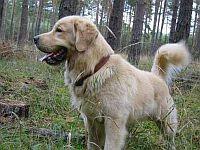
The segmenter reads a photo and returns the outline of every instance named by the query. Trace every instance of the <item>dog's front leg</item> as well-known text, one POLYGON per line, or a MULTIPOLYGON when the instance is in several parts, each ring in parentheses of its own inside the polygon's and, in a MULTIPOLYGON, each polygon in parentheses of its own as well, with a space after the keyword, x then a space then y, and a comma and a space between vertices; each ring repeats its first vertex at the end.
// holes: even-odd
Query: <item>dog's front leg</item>
POLYGON ((99 150, 103 149, 103 146, 105 142, 105 133, 103 120, 102 122, 97 121, 99 120, 93 119, 88 119, 87 122, 87 130, 88 134, 87 145, 87 149, 90 150, 99 150))
POLYGON ((126 128, 126 124, 127 120, 124 116, 124 118, 114 119, 110 118, 106 118, 105 121, 105 130, 106 136, 104 150, 121 150, 123 147, 125 143, 125 139, 127 134, 126 128))

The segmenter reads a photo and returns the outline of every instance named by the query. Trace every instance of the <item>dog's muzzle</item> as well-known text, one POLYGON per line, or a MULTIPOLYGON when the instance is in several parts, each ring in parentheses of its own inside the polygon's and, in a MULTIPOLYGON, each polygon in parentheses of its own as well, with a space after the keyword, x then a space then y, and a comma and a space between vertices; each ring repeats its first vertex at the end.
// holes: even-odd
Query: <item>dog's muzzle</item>
POLYGON ((43 61, 41 62, 45 61, 47 64, 52 65, 57 65, 64 61, 65 59, 66 61, 67 52, 67 48, 63 47, 58 50, 54 52, 50 53, 49 53, 40 59, 40 61, 43 61))
POLYGON ((47 54, 39 60, 43 62, 45 61, 47 64, 52 65, 57 65, 66 60, 67 53, 68 49, 66 47, 60 46, 56 46, 55 50, 51 50, 47 48, 41 47, 39 43, 39 36, 35 36, 33 39, 35 44, 39 50, 47 54))

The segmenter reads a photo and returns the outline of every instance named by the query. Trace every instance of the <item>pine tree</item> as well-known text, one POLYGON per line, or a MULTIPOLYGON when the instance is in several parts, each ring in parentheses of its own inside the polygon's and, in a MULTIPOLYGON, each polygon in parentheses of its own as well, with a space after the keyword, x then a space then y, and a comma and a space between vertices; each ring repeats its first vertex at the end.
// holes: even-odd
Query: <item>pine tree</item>
POLYGON ((4 0, 0 0, 0 33, 2 29, 3 18, 4 16, 3 17, 4 6, 3 8, 4 4, 4 0))
POLYGON ((176 30, 175 38, 175 42, 177 42, 183 39, 186 40, 188 39, 190 32, 191 19, 192 13, 193 4, 193 0, 181 0, 180 3, 180 8, 179 12, 177 25, 176 30))
POLYGON ((175 41, 175 33, 176 27, 177 13, 179 5, 179 0, 174 0, 172 4, 173 6, 173 10, 171 24, 170 30, 169 41, 170 43, 174 43, 175 41))
POLYGON ((140 57, 141 45, 136 43, 141 42, 143 27, 144 17, 145 13, 145 9, 146 5, 145 0, 137 0, 136 7, 135 16, 133 22, 132 35, 131 40, 131 44, 135 44, 133 43, 137 44, 130 47, 132 48, 130 48, 128 58, 131 63, 132 61, 134 65, 137 65, 139 61, 140 57))
POLYGON ((109 21, 109 28, 114 34, 114 35, 110 32, 108 32, 106 40, 107 40, 107 41, 114 50, 116 50, 120 48, 120 44, 121 34, 123 18, 123 13, 125 0, 114 0, 113 7, 109 21))
POLYGON ((28 0, 23 0, 22 7, 21 18, 20 25, 20 29, 18 37, 18 49, 23 47, 27 39, 26 40, 27 36, 27 32, 28 20, 28 0))
POLYGON ((76 15, 78 8, 79 4, 77 3, 80 1, 76 0, 61 0, 59 10, 59 18, 63 18, 63 17, 72 15, 76 15))
POLYGON ((35 35, 38 35, 40 32, 40 28, 42 16, 43 12, 44 0, 39 0, 39 6, 36 19, 35 33, 35 35))

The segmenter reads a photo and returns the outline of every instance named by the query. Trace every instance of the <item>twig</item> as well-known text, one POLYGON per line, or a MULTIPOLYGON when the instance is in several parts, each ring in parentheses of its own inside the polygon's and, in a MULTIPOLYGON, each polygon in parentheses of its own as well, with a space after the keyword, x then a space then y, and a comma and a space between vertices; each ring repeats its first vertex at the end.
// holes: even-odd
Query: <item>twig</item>
POLYGON ((94 145, 100 149, 101 150, 102 150, 100 146, 99 147, 96 143, 92 142, 89 142, 89 143, 94 145))
POLYGON ((196 79, 198 80, 194 80, 189 78, 183 78, 177 77, 173 80, 179 81, 183 81, 190 82, 194 83, 192 82, 199 83, 200 83, 200 80, 196 79))
POLYGON ((117 38, 110 28, 107 26, 105 26, 108 30, 113 36, 116 40, 117 38))
POLYGON ((117 51, 122 52, 123 50, 135 45, 139 44, 150 43, 148 42, 136 42, 138 43, 134 43, 126 46, 117 50, 117 51))

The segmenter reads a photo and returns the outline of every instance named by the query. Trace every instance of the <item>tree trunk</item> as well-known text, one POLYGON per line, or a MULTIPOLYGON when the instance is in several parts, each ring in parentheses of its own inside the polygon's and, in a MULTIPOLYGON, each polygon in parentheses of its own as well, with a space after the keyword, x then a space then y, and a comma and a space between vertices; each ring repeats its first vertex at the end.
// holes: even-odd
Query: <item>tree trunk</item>
MULTIPOLYGON (((169 17, 167 14, 166 18, 166 22, 165 29, 166 33, 168 33, 168 29, 169 21, 168 23, 169 17)), ((165 34, 165 38, 164 42, 166 43, 169 42, 169 38, 167 34, 165 34)))
POLYGON ((36 35, 40 34, 40 28, 42 16, 43 12, 44 0, 39 0, 39 8, 38 9, 36 21, 35 34, 36 35))
POLYGON ((7 7, 8 1, 4 1, 3 6, 2 21, 0 32, 1 33, 0 36, 1 40, 4 41, 5 41, 6 31, 7 22, 6 24, 7 18, 7 7))
POLYGON ((106 28, 104 26, 104 21, 103 21, 105 14, 109 11, 108 6, 108 4, 109 2, 105 0, 104 0, 100 3, 102 7, 100 14, 99 27, 99 29, 100 31, 103 36, 107 35, 106 34, 106 28))
POLYGON ((57 9, 56 11, 56 3, 57 1, 56 0, 52 0, 52 10, 51 23, 50 27, 53 28, 54 25, 57 19, 56 18, 57 14, 56 16, 57 9))
POLYGON ((111 13, 113 8, 112 0, 108 0, 107 11, 108 9, 107 14, 107 16, 106 25, 109 26, 109 22, 111 13))
POLYGON ((114 33, 115 37, 114 37, 112 33, 108 32, 107 37, 107 41, 114 50, 116 50, 120 48, 120 42, 122 26, 123 18, 123 13, 125 0, 114 0, 113 7, 110 17, 109 22, 109 26, 110 30, 114 33))
POLYGON ((197 2, 195 10, 195 17, 193 29, 192 38, 192 46, 193 46, 195 38, 194 33, 195 35, 197 21, 198 10, 199 8, 198 9, 199 6, 197 2))
POLYGON ((15 12, 16 0, 13 0, 12 3, 12 12, 11 17, 10 30, 10 39, 13 40, 14 40, 14 30, 15 32, 14 27, 14 20, 15 12))
POLYGON ((78 0, 61 0, 59 10, 59 19, 65 17, 65 16, 76 15, 76 14, 78 7, 79 3, 78 5, 78 0))
MULTIPOLYGON (((104 36, 105 35, 103 31, 103 17, 104 17, 104 9, 103 8, 101 9, 101 13, 100 13, 99 29, 101 33, 104 36)), ((102 6, 103 7, 103 6, 102 6)))
POLYGON ((158 15, 159 7, 161 0, 156 0, 155 3, 155 9, 154 16, 153 27, 151 37, 151 49, 153 55, 154 48, 154 44, 155 32, 157 23, 157 19, 158 15))
POLYGON ((130 6, 129 17, 129 32, 131 28, 131 24, 133 16, 132 14, 133 8, 134 7, 130 6))
POLYGON ((145 50, 144 54, 147 55, 149 54, 147 44, 146 45, 147 40, 149 37, 148 31, 149 29, 149 24, 148 26, 149 22, 149 18, 151 17, 148 10, 146 10, 145 15, 144 28, 143 41, 144 45, 143 43, 142 48, 143 49, 145 50))
POLYGON ((78 0, 77 10, 76 11, 76 15, 81 15, 81 11, 86 8, 84 8, 85 3, 84 5, 84 0, 78 0))
POLYGON ((3 17, 4 5, 4 0, 0 0, 0 32, 1 34, 3 20, 4 16, 3 17))
MULTIPOLYGON (((159 13, 158 20, 157 29, 156 36, 154 40, 154 44, 155 42, 157 46, 158 32, 159 34, 160 23, 161 15, 162 5, 162 1, 160 2, 159 13)), ((154 51, 155 53, 155 48, 154 51)))
POLYGON ((95 23, 98 27, 99 19, 99 9, 100 1, 98 0, 96 0, 96 8, 97 6, 96 11, 96 19, 95 23))
POLYGON ((162 16, 162 17, 161 27, 159 40, 161 43, 162 39, 162 33, 165 20, 165 15, 167 4, 167 0, 164 1, 164 6, 162 16))
POLYGON ((19 48, 23 48, 25 41, 26 43, 27 34, 28 18, 28 0, 23 0, 22 7, 21 19, 20 24, 20 29, 18 37, 18 51, 19 49, 19 48))
MULTIPOLYGON (((200 39, 200 9, 198 9, 198 13, 197 26, 195 36, 194 50, 194 54, 193 55, 195 59, 198 58, 199 60, 200 56, 200 41, 199 43, 200 39)), ((200 6, 200 3, 197 3, 198 6, 200 6)))
POLYGON ((35 34, 35 27, 36 23, 34 22, 36 22, 37 12, 37 0, 33 2, 32 6, 33 8, 32 7, 33 14, 31 19, 30 17, 31 23, 31 29, 29 33, 29 39, 32 43, 33 42, 33 38, 35 34))
POLYGON ((171 24, 170 33, 169 37, 169 41, 170 43, 174 43, 175 41, 175 33, 176 27, 177 13, 179 5, 179 0, 174 0, 172 4, 173 6, 173 10, 171 24))
MULTIPOLYGON (((99 21, 99 24, 101 29, 101 26, 103 25, 104 9, 103 8, 101 9, 101 13, 100 13, 100 21, 99 21)), ((103 6, 102 6, 103 7, 103 6)), ((97 21, 96 21, 97 22, 97 21)), ((100 30, 101 31, 101 30, 100 30)))
MULTIPOLYGON (((132 31, 131 44, 137 43, 141 41, 143 28, 144 17, 145 13, 145 9, 146 5, 145 0, 137 0, 136 7, 135 16, 134 18, 132 31)), ((137 65, 139 61, 140 58, 141 44, 135 44, 137 45, 132 45, 129 51, 129 53, 128 58, 131 63, 132 61, 134 65, 137 65)))
POLYGON ((192 13, 193 0, 181 0, 180 4, 180 8, 179 13, 177 25, 176 29, 175 42, 177 42, 183 39, 186 40, 188 39, 190 32, 191 19, 192 13))

